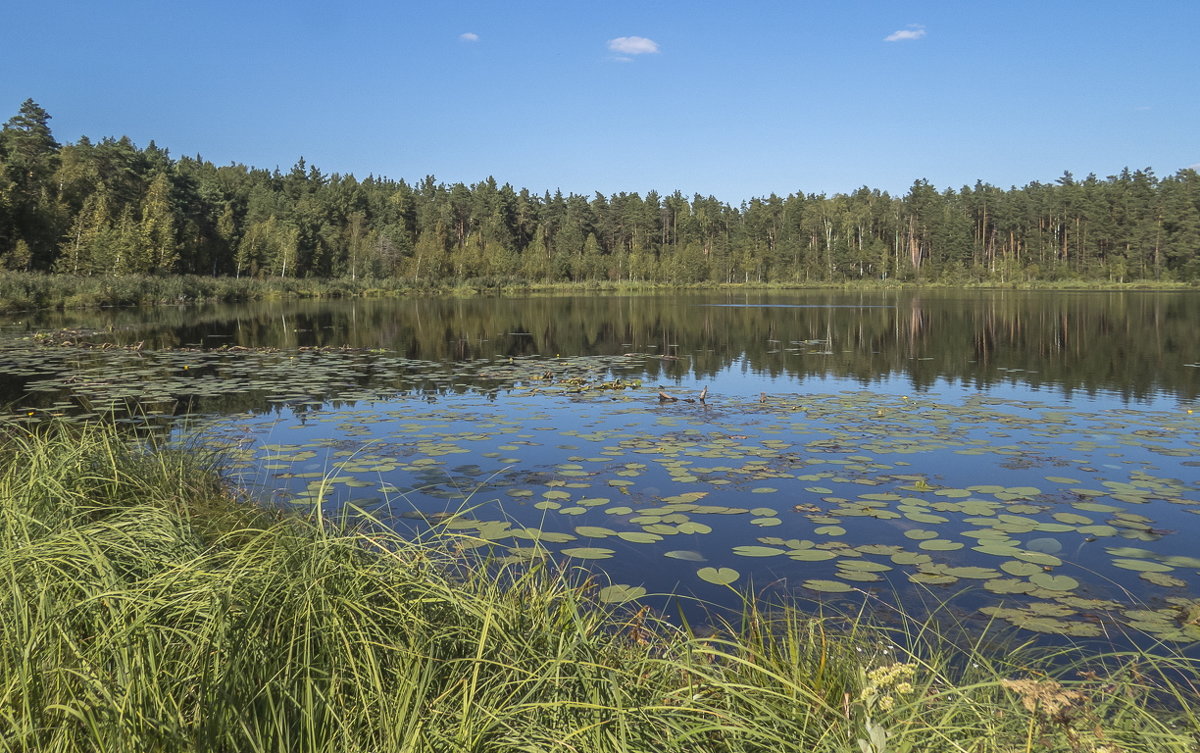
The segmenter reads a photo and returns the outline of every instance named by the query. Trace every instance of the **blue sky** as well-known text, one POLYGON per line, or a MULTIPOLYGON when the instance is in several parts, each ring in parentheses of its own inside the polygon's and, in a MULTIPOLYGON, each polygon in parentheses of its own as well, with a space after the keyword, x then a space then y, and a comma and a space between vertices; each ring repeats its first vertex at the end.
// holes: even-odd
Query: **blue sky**
POLYGON ((917 177, 951 188, 981 180, 1003 187, 1056 179, 1066 169, 1080 176, 1150 166, 1163 176, 1200 162, 1200 1, 1162 0, 1146 3, 1098 1, 796 2, 575 2, 315 2, 124 0, 108 1, 12 0, 0 24, 0 119, 8 119, 29 96, 48 110, 59 141, 127 135, 141 147, 152 139, 173 153, 286 170, 301 156, 324 171, 472 183, 488 176, 533 190, 709 193, 732 203, 767 194, 848 192, 863 184, 902 195, 917 177))

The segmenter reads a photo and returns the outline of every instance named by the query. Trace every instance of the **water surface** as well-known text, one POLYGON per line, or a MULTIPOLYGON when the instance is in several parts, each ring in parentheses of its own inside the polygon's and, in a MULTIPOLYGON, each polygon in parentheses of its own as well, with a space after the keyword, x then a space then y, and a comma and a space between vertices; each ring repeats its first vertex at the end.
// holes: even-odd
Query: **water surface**
POLYGON ((962 614, 1001 619, 1042 634, 1108 638, 1139 630, 1183 644, 1200 637, 1186 617, 1200 586, 1200 560, 1193 544, 1200 501, 1200 412, 1200 295, 1184 293, 1031 293, 1006 291, 872 294, 807 293, 286 302, 242 306, 46 314, 0 321, 0 395, 16 420, 37 421, 52 415, 102 415, 130 425, 169 425, 183 416, 231 455, 233 477, 282 503, 335 511, 352 504, 399 528, 449 530, 463 548, 487 548, 495 557, 519 562, 543 557, 600 571, 610 600, 679 592, 731 604, 737 589, 808 600, 952 601, 962 614))

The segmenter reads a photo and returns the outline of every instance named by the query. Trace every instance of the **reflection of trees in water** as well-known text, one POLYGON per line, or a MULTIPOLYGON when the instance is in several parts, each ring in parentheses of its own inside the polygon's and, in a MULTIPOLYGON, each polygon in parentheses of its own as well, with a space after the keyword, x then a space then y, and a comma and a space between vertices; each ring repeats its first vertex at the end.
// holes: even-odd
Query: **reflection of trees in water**
POLYGON ((870 383, 886 377, 906 376, 919 388, 944 379, 982 387, 1004 382, 1050 385, 1066 390, 1109 390, 1139 398, 1160 390, 1193 399, 1200 388, 1200 370, 1182 366, 1200 360, 1200 297, 1190 293, 938 292, 867 294, 822 291, 784 294, 637 296, 588 295, 572 297, 315 301, 290 301, 238 306, 154 310, 150 324, 136 311, 43 315, 29 321, 29 327, 91 327, 117 343, 145 340, 148 347, 215 346, 222 344, 285 349, 320 346, 386 349, 417 360, 460 361, 494 357, 604 355, 634 351, 679 359, 646 360, 650 379, 709 378, 733 368, 776 377, 839 376, 870 383), (757 306, 760 302, 802 304, 803 308, 757 306), (736 307, 703 304, 744 304, 736 307))

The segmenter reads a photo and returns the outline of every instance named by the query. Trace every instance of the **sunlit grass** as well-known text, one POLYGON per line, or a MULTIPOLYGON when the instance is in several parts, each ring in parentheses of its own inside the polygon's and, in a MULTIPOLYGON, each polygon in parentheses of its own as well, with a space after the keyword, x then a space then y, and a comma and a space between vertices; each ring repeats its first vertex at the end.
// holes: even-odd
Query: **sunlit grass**
POLYGON ((648 612, 597 605, 594 584, 540 564, 508 569, 487 566, 456 549, 453 536, 415 542, 386 531, 266 510, 238 498, 220 482, 215 460, 192 451, 140 449, 99 428, 49 428, 34 434, 13 428, 0 441, 0 751, 759 751, 1195 751, 1198 666, 1183 655, 1123 653, 1100 656, 1078 649, 1038 650, 1030 644, 993 644, 990 635, 953 635, 937 622, 902 619, 883 629, 865 615, 819 617, 753 602, 710 632, 665 623, 648 612))

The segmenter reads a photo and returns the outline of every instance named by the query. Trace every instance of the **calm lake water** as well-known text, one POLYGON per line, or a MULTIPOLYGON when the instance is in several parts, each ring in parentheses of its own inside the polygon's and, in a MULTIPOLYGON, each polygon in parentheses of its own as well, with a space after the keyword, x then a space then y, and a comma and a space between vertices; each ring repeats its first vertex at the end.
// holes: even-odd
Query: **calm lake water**
POLYGON ((1107 639, 1140 632, 1185 645, 1200 638, 1189 609, 1200 592, 1200 325, 1200 293, 955 292, 874 294, 813 292, 311 302, 27 315, 0 319, 0 398, 14 421, 101 415, 135 427, 170 426, 225 449, 233 478, 280 503, 338 511, 349 504, 404 529, 447 531, 461 545, 516 563, 544 557, 601 573, 604 599, 667 605, 661 594, 689 593, 718 604, 734 604, 736 590, 833 604, 950 602, 961 616, 1003 620, 1035 633, 1107 639))

